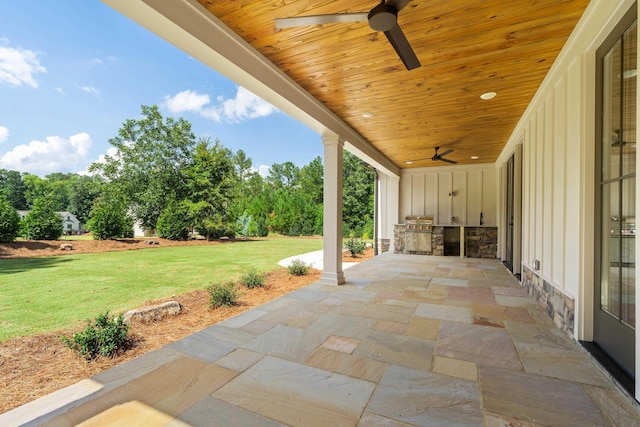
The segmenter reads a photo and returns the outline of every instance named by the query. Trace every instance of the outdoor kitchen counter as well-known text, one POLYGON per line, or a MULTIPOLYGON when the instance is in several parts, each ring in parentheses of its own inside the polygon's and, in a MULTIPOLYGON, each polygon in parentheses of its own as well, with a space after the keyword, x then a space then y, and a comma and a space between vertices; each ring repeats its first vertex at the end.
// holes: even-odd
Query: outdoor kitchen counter
MULTIPOLYGON (((444 256, 456 256, 472 258, 497 258, 497 245, 498 227, 489 225, 459 225, 441 224, 432 226, 432 250, 431 255, 444 256)), ((394 224, 394 253, 405 253, 405 224, 394 224)))

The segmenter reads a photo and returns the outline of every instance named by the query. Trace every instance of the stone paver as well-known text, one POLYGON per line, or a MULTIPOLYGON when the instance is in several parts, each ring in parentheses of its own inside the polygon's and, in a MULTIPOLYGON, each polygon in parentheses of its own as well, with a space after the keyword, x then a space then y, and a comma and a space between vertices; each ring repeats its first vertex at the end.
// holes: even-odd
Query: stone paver
POLYGON ((315 283, 138 358, 0 416, 0 426, 31 425, 60 426, 74 425, 215 426, 348 426, 371 427, 446 426, 525 427, 558 426, 640 426, 639 404, 619 389, 580 346, 553 325, 541 308, 523 292, 516 279, 496 260, 484 260, 385 254, 346 270, 347 284, 337 287, 315 283))
POLYGON ((374 383, 361 380, 294 362, 268 356, 213 394, 217 398, 260 415, 291 425, 324 426, 351 426, 356 424, 375 387, 374 383))
POLYGON ((453 378, 448 376, 396 366, 390 366, 381 380, 371 401, 367 408, 368 412, 377 414, 413 425, 436 426, 450 425, 461 426, 482 426, 482 415, 478 387, 476 382, 453 378))
POLYGON ((504 369, 480 367, 479 372, 480 381, 482 385, 482 397, 485 410, 491 413, 505 415, 541 425, 556 426, 604 426, 609 425, 605 418, 587 394, 584 388, 576 383, 537 376, 504 369))

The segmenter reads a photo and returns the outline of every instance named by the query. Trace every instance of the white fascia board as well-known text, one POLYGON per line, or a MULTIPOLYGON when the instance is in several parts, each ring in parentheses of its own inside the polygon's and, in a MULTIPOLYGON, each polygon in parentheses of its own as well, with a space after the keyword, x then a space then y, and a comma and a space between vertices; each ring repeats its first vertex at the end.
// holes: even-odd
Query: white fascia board
POLYGON ((344 141, 347 149, 383 173, 394 176, 399 176, 401 170, 396 165, 349 126, 218 19, 206 10, 195 0, 100 0, 104 3, 166 40, 185 52, 258 96, 307 126, 322 135, 332 134, 337 135, 344 141))

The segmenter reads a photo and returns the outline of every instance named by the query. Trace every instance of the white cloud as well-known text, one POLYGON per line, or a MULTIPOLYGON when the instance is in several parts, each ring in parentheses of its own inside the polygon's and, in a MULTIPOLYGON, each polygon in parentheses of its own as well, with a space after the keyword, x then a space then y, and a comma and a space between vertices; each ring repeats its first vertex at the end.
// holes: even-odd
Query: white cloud
POLYGON ((164 105, 173 113, 179 113, 187 111, 194 112, 200 112, 206 105, 210 103, 210 97, 206 94, 200 94, 194 91, 186 90, 177 94, 173 97, 165 96, 165 101, 164 105))
POLYGON ((117 148, 113 147, 109 147, 107 150, 106 154, 101 154, 96 161, 90 163, 86 166, 84 170, 77 172, 80 175, 93 175, 93 173, 89 172, 89 167, 94 163, 105 163, 106 159, 107 156, 112 157, 117 157, 119 152, 117 148))
POLYGON ((33 75, 37 73, 46 73, 47 71, 45 67, 41 65, 38 59, 38 54, 34 51, 17 48, 5 47, 0 46, 0 80, 12 86, 20 86, 24 84, 37 88, 38 84, 33 75))
POLYGON ((237 93, 235 98, 226 100, 222 103, 225 117, 232 122, 240 122, 246 120, 267 116, 278 110, 273 106, 242 87, 238 87, 237 93))
POLYGON ((215 104, 211 104, 211 99, 209 95, 205 94, 201 94, 195 91, 187 90, 181 92, 172 97, 167 95, 164 99, 164 106, 173 113, 192 112, 198 114, 203 117, 218 122, 239 123, 248 120, 268 116, 278 111, 277 109, 268 103, 242 87, 238 87, 235 98, 225 99, 222 97, 218 97, 215 104))
POLYGON ((76 170, 86 163, 88 154, 92 144, 92 140, 89 134, 83 132, 66 138, 51 136, 47 137, 45 141, 32 141, 27 144, 19 145, 0 156, 0 168, 32 173, 43 176, 53 172, 70 172, 76 170))
POLYGON ((100 91, 97 89, 93 87, 89 86, 81 86, 80 89, 90 94, 99 96, 100 95, 100 91))
POLYGON ((265 178, 269 175, 270 171, 270 167, 265 165, 260 165, 257 169, 252 167, 251 170, 251 172, 258 172, 258 174, 264 178, 265 178))
POLYGON ((0 127, 0 143, 2 143, 8 140, 9 134, 9 130, 7 127, 1 126, 0 127))
POLYGON ((64 96, 66 96, 66 94, 62 88, 60 87, 54 87, 53 90, 64 96))

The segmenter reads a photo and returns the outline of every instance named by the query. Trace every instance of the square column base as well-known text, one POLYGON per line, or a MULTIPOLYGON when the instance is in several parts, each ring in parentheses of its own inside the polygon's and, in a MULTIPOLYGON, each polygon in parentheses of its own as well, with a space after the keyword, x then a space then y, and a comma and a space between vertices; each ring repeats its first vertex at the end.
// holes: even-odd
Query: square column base
POLYGON ((336 272, 325 272, 324 270, 318 283, 329 285, 341 285, 345 283, 344 273, 342 272, 334 273, 336 272))

